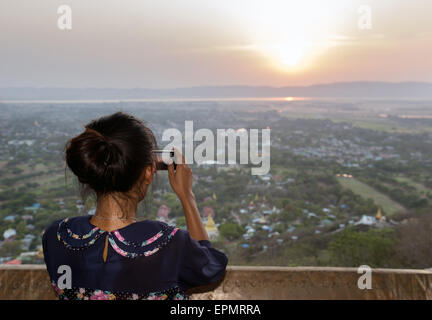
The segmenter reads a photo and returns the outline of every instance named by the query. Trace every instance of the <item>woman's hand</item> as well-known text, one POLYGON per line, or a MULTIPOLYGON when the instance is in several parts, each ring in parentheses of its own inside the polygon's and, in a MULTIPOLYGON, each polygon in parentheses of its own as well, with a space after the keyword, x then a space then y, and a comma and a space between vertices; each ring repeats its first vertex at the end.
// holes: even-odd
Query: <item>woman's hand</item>
POLYGON ((174 166, 172 162, 168 167, 168 173, 170 184, 172 188, 179 198, 181 202, 193 200, 195 199, 192 189, 193 178, 191 169, 185 162, 185 158, 178 149, 174 147, 174 155, 176 166, 176 170, 174 170, 174 166))

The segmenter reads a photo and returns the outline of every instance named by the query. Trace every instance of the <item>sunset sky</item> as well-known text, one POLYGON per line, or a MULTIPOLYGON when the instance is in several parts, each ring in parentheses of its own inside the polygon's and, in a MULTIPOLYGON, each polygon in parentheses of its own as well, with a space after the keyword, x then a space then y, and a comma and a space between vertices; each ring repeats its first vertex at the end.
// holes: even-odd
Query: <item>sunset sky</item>
POLYGON ((0 86, 110 87, 125 88, 137 87, 162 88, 215 85, 258 85, 279 86, 304 85, 344 81, 432 81, 432 0, 303 0, 299 1, 247 0, 159 0, 155 1, 135 0, 41 0, 1 0, 0 5, 0 86), (60 30, 57 26, 57 8, 64 3, 72 8, 72 30, 60 30), (372 29, 360 29, 358 23, 362 13, 359 9, 362 5, 369 5, 372 13, 372 29))

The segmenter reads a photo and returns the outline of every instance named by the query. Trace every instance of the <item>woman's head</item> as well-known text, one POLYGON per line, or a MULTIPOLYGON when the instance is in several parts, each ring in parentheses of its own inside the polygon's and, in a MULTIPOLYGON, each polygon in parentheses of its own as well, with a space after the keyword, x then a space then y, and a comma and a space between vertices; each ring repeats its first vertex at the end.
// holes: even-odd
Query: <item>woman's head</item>
POLYGON ((67 142, 65 149, 66 164, 77 177, 80 183, 84 184, 94 191, 98 196, 110 193, 127 193, 133 191, 138 191, 140 200, 144 197, 147 188, 140 185, 150 183, 154 172, 154 159, 151 151, 157 147, 156 140, 151 130, 140 120, 123 112, 118 112, 92 121, 85 126, 85 131, 67 142))

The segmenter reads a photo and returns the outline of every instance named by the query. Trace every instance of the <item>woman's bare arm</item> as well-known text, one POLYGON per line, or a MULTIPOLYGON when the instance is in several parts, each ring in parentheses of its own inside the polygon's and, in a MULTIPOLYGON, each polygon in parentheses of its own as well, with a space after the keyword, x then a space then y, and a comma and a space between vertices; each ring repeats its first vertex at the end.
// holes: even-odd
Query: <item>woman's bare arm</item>
POLYGON ((187 228, 190 233, 191 237, 198 241, 199 240, 209 240, 207 232, 203 224, 196 204, 195 197, 193 196, 189 199, 180 200, 182 204, 184 210, 187 228))
POLYGON ((168 167, 168 173, 171 186, 181 202, 184 210, 187 228, 192 238, 198 241, 201 240, 209 240, 208 234, 204 227, 196 204, 195 197, 192 190, 192 185, 193 179, 192 172, 189 166, 185 163, 185 159, 178 149, 174 148, 175 159, 176 163, 176 170, 174 170, 174 165, 170 164, 168 167))

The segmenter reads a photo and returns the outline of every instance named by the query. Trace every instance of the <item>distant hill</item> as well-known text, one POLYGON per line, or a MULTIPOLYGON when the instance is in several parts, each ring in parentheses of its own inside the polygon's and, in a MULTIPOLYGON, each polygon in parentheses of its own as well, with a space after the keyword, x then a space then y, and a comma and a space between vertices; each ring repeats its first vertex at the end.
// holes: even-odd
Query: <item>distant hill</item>
POLYGON ((257 86, 211 86, 158 89, 135 88, 131 89, 97 88, 44 88, 24 87, 0 88, 0 100, 49 100, 54 99, 58 100, 93 99, 131 99, 154 98, 240 98, 263 97, 284 97, 288 96, 307 97, 364 98, 432 98, 432 83, 420 82, 402 82, 398 83, 386 82, 339 82, 341 83, 320 84, 308 86, 277 87, 257 86))

